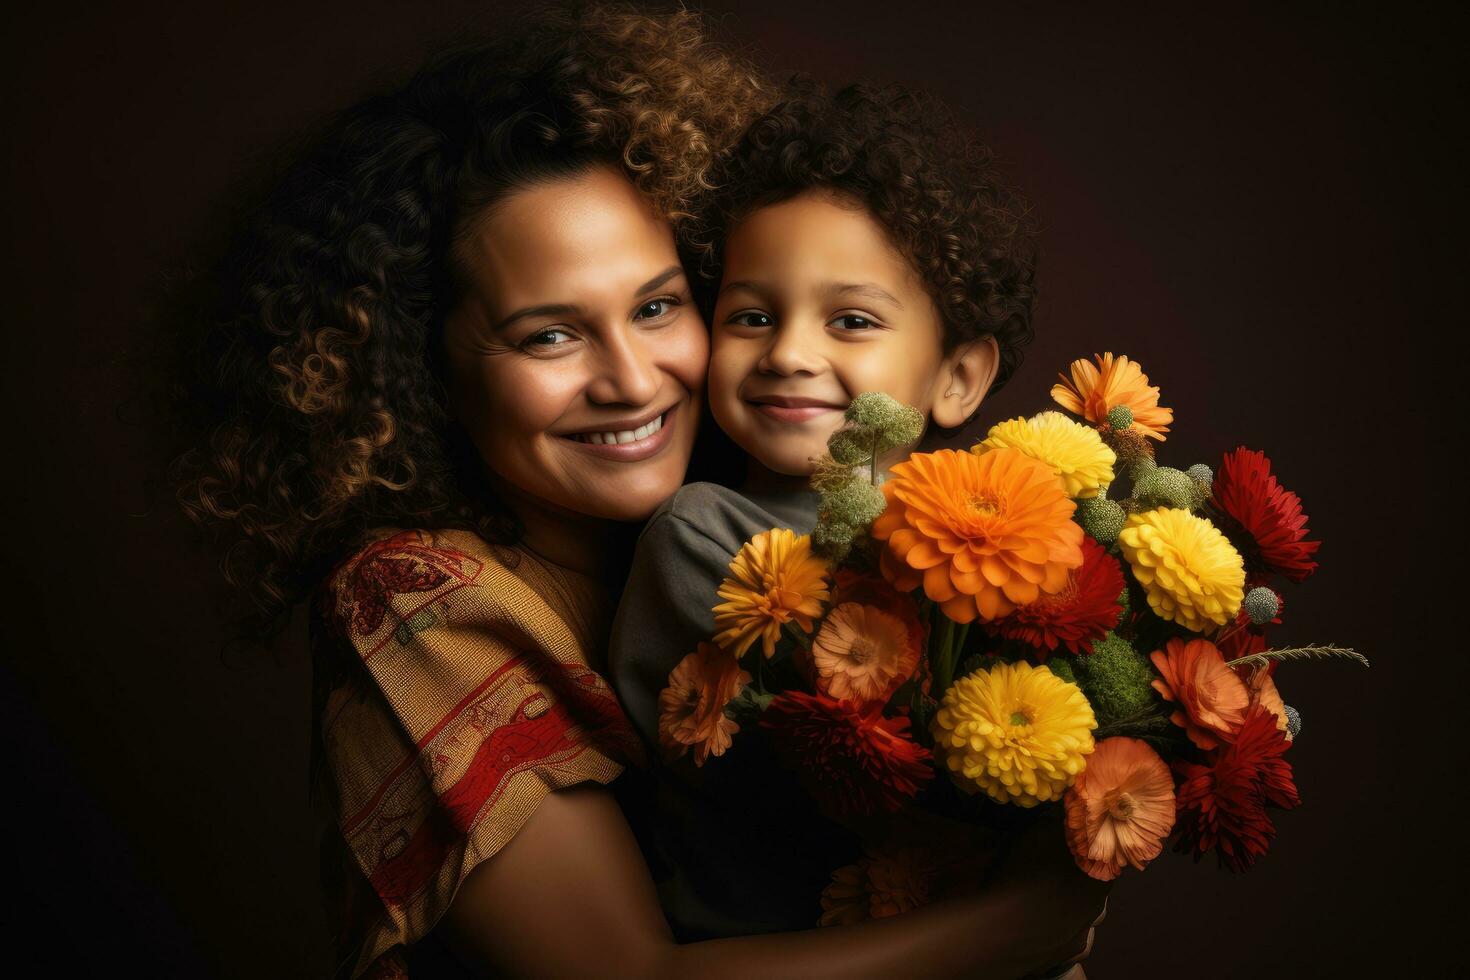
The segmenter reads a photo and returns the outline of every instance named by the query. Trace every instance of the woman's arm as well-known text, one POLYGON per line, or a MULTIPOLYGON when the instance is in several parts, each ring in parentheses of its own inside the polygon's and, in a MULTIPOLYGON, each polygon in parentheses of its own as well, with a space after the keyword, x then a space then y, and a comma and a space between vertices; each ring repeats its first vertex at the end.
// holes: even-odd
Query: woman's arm
POLYGON ((588 785, 548 794, 512 840, 494 856, 478 865, 461 885, 440 928, 448 942, 465 961, 514 976, 589 976, 666 978, 709 977, 878 978, 898 976, 1013 978, 1068 960, 1084 950, 1089 925, 1100 913, 1107 886, 1083 875, 1073 865, 1054 827, 1042 826, 1019 844, 1019 854, 982 893, 944 901, 895 917, 853 925, 677 945, 663 917, 642 856, 615 800, 605 789, 588 785))

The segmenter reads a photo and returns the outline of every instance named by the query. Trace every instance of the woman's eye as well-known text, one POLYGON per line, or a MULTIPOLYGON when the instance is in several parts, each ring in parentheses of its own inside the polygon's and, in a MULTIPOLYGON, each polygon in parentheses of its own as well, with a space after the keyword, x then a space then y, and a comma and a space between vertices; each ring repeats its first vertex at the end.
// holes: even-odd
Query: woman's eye
POLYGON ((774 324, 773 318, 764 313, 751 311, 736 314, 729 319, 729 324, 751 327, 768 327, 774 324))
POLYGON ((649 302, 642 305, 635 315, 634 320, 647 319, 654 319, 664 315, 678 304, 678 300, 671 298, 661 298, 649 302))
POLYGON ((558 329, 547 329, 532 335, 524 342, 525 346, 545 347, 560 346, 572 339, 571 335, 566 331, 558 329))
POLYGON ((874 322, 864 316, 853 314, 848 314, 837 317, 831 324, 845 330, 865 330, 875 326, 874 322))

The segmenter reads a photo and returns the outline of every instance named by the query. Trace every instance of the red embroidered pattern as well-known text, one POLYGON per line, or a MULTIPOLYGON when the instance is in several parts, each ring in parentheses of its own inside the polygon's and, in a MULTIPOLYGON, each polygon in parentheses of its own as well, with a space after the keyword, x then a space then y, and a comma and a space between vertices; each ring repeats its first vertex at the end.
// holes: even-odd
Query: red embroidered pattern
POLYGON ((339 626, 368 637, 379 630, 394 595, 433 591, 452 577, 471 582, 478 573, 481 562, 453 548, 425 546, 421 531, 409 530, 370 544, 359 553, 344 581, 338 584, 336 592, 342 598, 336 610, 339 626))

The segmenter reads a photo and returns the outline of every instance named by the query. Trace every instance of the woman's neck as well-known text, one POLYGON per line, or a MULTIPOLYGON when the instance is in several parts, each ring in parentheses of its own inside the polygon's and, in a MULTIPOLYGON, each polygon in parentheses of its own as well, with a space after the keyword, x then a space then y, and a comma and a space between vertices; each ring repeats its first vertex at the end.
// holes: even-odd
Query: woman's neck
POLYGON ((626 574, 629 554, 630 528, 622 523, 578 513, 529 496, 499 480, 496 489, 502 500, 521 522, 523 533, 517 545, 546 562, 597 580, 615 592, 626 574))

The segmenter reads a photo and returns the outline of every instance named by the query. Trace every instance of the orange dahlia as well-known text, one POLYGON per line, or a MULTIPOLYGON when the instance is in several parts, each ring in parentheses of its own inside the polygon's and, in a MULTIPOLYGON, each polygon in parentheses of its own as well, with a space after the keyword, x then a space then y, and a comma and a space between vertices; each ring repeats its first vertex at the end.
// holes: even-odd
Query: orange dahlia
POLYGON ((734 656, 710 643, 700 641, 697 651, 684 657, 669 675, 669 685, 660 694, 659 734, 661 745, 670 759, 680 758, 692 747, 695 751, 695 764, 701 766, 710 755, 721 756, 731 743, 731 736, 739 731, 739 725, 724 714, 725 707, 752 678, 741 668, 734 656))
POLYGON ((829 596, 827 585, 828 565, 812 553, 810 536, 797 536, 789 529, 775 529, 753 536, 729 564, 729 574, 717 591, 725 602, 713 608, 716 631, 715 643, 732 651, 738 660, 758 638, 762 640, 764 657, 771 658, 783 624, 792 623, 809 633, 829 596))
POLYGON ((1181 706, 1172 714, 1172 721, 1184 728, 1191 741, 1201 749, 1213 749, 1223 741, 1231 741, 1239 728, 1250 699, 1245 683, 1226 663, 1213 643, 1202 639, 1184 640, 1175 638, 1168 641, 1165 650, 1152 653, 1150 658, 1161 676, 1151 684, 1164 698, 1181 706))
POLYGON ((885 577, 905 592, 920 587, 954 622, 990 621, 1067 587, 1069 571, 1082 565, 1082 530, 1071 518, 1075 508, 1049 464, 1005 446, 980 455, 950 450, 916 454, 891 468, 891 477, 882 487, 888 506, 872 527, 872 538, 885 543, 879 563, 885 577))
POLYGON ((845 603, 836 607, 824 621, 812 645, 811 652, 818 689, 834 698, 863 701, 884 700, 915 671, 921 651, 921 635, 912 630, 900 619, 876 607, 853 603, 845 603))
POLYGON ((1175 820, 1174 782, 1168 766, 1143 740, 1116 736, 1098 742, 1085 770, 1079 774, 1065 796, 1067 842, 1081 870, 1102 882, 1115 879, 1126 864, 1139 870, 1160 853, 1175 820))
POLYGON ((1109 410, 1120 405, 1128 407, 1134 418, 1129 428, 1162 442, 1173 418, 1172 409, 1158 405, 1159 389, 1149 384, 1139 365, 1124 355, 1116 356, 1110 353, 1095 354, 1096 366, 1082 358, 1070 364, 1071 378, 1061 374, 1061 384, 1054 385, 1051 391, 1052 399, 1069 411, 1082 416, 1095 425, 1106 423, 1109 410))

